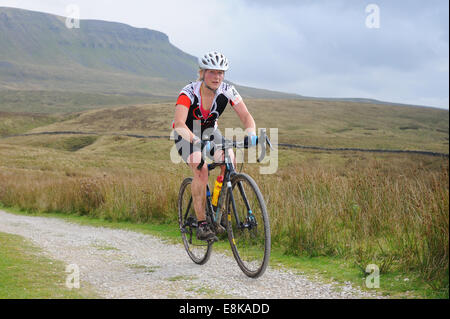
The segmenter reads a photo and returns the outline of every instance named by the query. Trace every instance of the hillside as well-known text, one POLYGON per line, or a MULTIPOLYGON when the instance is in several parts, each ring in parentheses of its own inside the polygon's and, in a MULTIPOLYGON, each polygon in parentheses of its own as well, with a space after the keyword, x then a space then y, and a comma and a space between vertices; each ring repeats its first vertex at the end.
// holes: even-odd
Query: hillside
MULTIPOLYGON (((80 28, 68 29, 65 25, 66 18, 49 14, 13 8, 0 7, 0 91, 11 96, 18 90, 24 91, 20 95, 33 96, 35 91, 46 91, 55 96, 77 92, 79 98, 85 93, 95 93, 119 95, 119 99, 132 103, 136 102, 137 97, 145 97, 149 100, 174 98, 182 87, 197 78, 197 69, 196 58, 182 51, 171 44, 167 35, 161 32, 142 28, 137 28, 121 23, 93 20, 80 20, 80 28)), ((263 98, 294 98, 300 96, 241 86, 237 86, 243 96, 263 98)), ((37 111, 8 100, 0 102, 0 110, 11 111, 37 111)), ((75 107, 75 110, 83 110, 88 108, 75 107)), ((87 105, 97 104, 95 100, 87 105)), ((121 103, 111 103, 116 106, 121 103)), ((72 108, 76 105, 68 105, 72 108)))
MULTIPOLYGON (((317 151, 279 148, 276 174, 261 175, 259 168, 268 164, 244 164, 243 171, 254 177, 264 196, 270 216, 274 255, 288 256, 291 265, 293 256, 300 256, 312 268, 317 269, 317 264, 327 264, 326 273, 335 278, 337 272, 349 274, 342 280, 361 283, 366 265, 372 263, 383 266, 383 286, 411 297, 412 293, 422 295, 426 288, 432 296, 448 297, 448 158, 406 154, 317 151), (424 284, 433 281, 433 286, 424 284)), ((138 130, 151 133, 169 126, 171 104, 156 104, 87 111, 39 128, 44 129, 80 128, 105 132, 99 135, 72 134, 23 136, 0 139, 0 204, 34 212, 54 212, 135 223, 144 228, 162 224, 169 225, 179 239, 176 207, 179 185, 184 178, 192 174, 186 165, 172 163, 169 156, 173 143, 165 139, 150 139, 108 135, 107 132, 138 130), (157 124, 151 120, 155 112, 161 117, 157 124)), ((408 108, 398 107, 385 111, 382 106, 369 111, 367 115, 359 114, 350 106, 318 104, 302 105, 300 101, 284 101, 278 105, 279 111, 267 108, 275 101, 249 100, 249 106, 257 118, 258 126, 279 123, 280 140, 296 139, 299 143, 372 146, 382 142, 383 148, 423 149, 448 148, 448 122, 442 114, 432 114, 425 120, 419 120, 423 114, 407 114, 408 108), (393 119, 384 120, 388 113, 393 119), (342 115, 349 118, 342 122, 342 115), (289 120, 284 114, 290 112, 289 120), (437 131, 447 128, 447 132, 437 131)), ((225 127, 237 119, 232 111, 228 109, 220 127, 225 127)), ((210 175, 210 183, 214 182, 218 170, 210 175)))
POLYGON ((0 87, 7 88, 39 87, 44 88, 65 88, 107 91, 125 91, 124 84, 128 90, 150 92, 163 87, 169 80, 183 82, 195 76, 195 58, 183 52, 171 44, 165 34, 152 30, 135 28, 120 23, 92 20, 82 20, 79 28, 68 29, 65 25, 65 18, 43 13, 11 8, 0 8, 0 87))
MULTIPOLYGON (((448 111, 444 110, 424 108, 412 108, 394 105, 378 105, 363 103, 336 102, 309 100, 293 100, 247 99, 246 103, 259 128, 278 128, 279 143, 286 143, 334 148, 343 147, 351 147, 377 149, 420 150, 449 153, 449 132, 448 111)), ((106 107, 79 112, 57 117, 50 117, 40 125, 27 126, 11 128, 4 132, 27 133, 64 131, 93 132, 103 134, 127 134, 168 136, 170 132, 170 125, 173 118, 173 102, 134 104, 126 106, 106 107)), ((240 121, 230 107, 219 119, 219 128, 228 128, 241 127, 240 121)), ((11 117, 13 113, 5 113, 11 117)), ((6 119, 0 122, 0 127, 6 119)), ((3 136, 12 135, 3 133, 3 136)))
MULTIPOLYGON (((80 28, 68 29, 65 24, 66 18, 50 14, 0 6, 0 111, 57 113, 82 111, 100 106, 114 106, 132 103, 151 103, 157 101, 173 101, 182 86, 196 79, 197 68, 196 58, 171 44, 167 35, 158 31, 134 27, 121 23, 96 20, 80 20, 80 28), (48 105, 35 97, 40 95, 51 96, 54 101, 63 99, 65 102, 48 105)), ((394 104, 376 100, 351 97, 345 98, 318 98, 248 87, 233 83, 245 98, 280 99, 299 99, 337 102, 341 101, 380 104, 394 104)))

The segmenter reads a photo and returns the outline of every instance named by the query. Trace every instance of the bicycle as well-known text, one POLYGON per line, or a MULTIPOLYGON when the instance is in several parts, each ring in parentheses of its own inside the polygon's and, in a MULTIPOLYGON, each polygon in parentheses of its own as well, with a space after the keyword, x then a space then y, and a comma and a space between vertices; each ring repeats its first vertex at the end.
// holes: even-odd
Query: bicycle
MULTIPOLYGON (((254 278, 260 277, 265 271, 269 262, 271 243, 269 218, 264 199, 255 181, 248 174, 236 172, 227 149, 234 148, 247 148, 243 142, 237 142, 223 139, 221 144, 212 144, 216 151, 224 150, 224 161, 208 164, 208 173, 215 168, 225 165, 225 171, 223 185, 219 195, 217 207, 213 207, 211 200, 211 193, 208 183, 206 190, 206 219, 216 236, 226 231, 233 255, 240 269, 248 276, 254 278), (225 227, 221 227, 220 222, 225 223, 225 227)), ((178 210, 180 231, 185 248, 189 256, 195 264, 204 265, 209 259, 212 251, 212 247, 217 238, 208 242, 197 240, 196 235, 197 222, 195 212, 193 208, 190 186, 193 178, 189 177, 184 179, 180 187, 178 199, 178 210)), ((259 141, 262 147, 262 152, 257 162, 261 162, 265 155, 266 144, 272 147, 265 131, 261 130, 259 141)), ((204 165, 205 149, 203 149, 201 161, 197 168, 199 169, 204 165)))

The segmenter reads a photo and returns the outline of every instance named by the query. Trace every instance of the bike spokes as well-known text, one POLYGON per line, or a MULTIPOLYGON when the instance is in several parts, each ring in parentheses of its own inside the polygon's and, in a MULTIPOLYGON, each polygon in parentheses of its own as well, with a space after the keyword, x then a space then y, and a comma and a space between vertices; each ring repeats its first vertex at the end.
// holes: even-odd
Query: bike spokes
POLYGON ((249 277, 258 277, 264 272, 269 260, 270 250, 270 235, 269 222, 264 201, 260 192, 255 182, 247 174, 239 174, 233 177, 232 185, 233 189, 232 194, 229 194, 227 201, 228 224, 227 228, 232 249, 239 266, 249 277))
POLYGON ((183 240, 184 245, 188 254, 193 261, 198 264, 205 264, 209 258, 211 251, 211 244, 197 239, 196 234, 198 225, 192 201, 191 185, 192 179, 190 178, 186 178, 183 182, 180 188, 178 203, 179 222, 181 235, 183 240))

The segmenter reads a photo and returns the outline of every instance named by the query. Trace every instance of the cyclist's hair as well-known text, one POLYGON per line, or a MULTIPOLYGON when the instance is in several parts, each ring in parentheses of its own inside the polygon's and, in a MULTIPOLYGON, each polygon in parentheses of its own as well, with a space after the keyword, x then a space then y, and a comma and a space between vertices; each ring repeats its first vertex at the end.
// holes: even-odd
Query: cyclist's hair
POLYGON ((205 70, 200 68, 199 67, 198 73, 198 77, 197 81, 203 81, 204 79, 204 74, 205 70))

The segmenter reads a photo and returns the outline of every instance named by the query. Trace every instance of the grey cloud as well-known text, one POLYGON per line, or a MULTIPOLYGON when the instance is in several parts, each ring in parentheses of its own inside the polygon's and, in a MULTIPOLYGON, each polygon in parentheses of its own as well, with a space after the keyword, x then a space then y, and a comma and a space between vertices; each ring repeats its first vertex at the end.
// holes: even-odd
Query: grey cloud
MULTIPOLYGON (((303 1, 296 5, 291 1, 282 2, 289 7, 277 6, 277 2, 264 2, 265 6, 277 12, 283 18, 283 22, 288 34, 270 35, 270 25, 262 26, 261 36, 253 40, 252 46, 268 51, 261 55, 260 61, 254 61, 255 65, 264 65, 264 61, 271 60, 267 67, 260 69, 255 67, 248 73, 236 73, 237 78, 243 78, 250 83, 266 83, 270 86, 267 76, 280 87, 293 88, 292 83, 302 82, 305 76, 313 82, 317 79, 322 80, 322 96, 335 91, 331 86, 342 87, 341 91, 359 91, 371 96, 373 92, 388 92, 382 88, 390 81, 383 81, 383 74, 395 83, 408 83, 400 93, 412 100, 412 96, 441 96, 443 101, 448 101, 448 90, 443 87, 448 82, 448 1, 372 1, 380 7, 381 29, 368 29, 365 25, 366 14, 365 7, 369 2, 361 1, 303 1), (370 79, 359 74, 378 74, 370 79), (266 45, 267 33, 269 33, 271 45, 266 45), (344 85, 353 85, 345 89, 344 85), (412 80, 418 81, 416 85, 412 80)), ((256 1, 247 1, 256 9, 256 1)), ((314 83, 304 87, 315 87, 314 83)), ((296 91, 302 95, 307 92, 296 91)), ((244 53, 250 51, 242 48, 244 53)))
MULTIPOLYGON (((76 0, 82 8, 82 13, 90 18, 118 21, 165 32, 173 43, 186 52, 196 55, 215 49, 224 52, 231 60, 231 69, 227 74, 227 78, 237 83, 313 96, 335 96, 339 94, 351 94, 385 100, 395 97, 396 101, 440 101, 438 106, 448 108, 448 45, 449 41, 448 0, 318 0, 296 1, 243 0, 215 1, 200 0, 189 3, 173 0, 165 2, 143 2, 136 0, 120 2, 76 0), (381 29, 368 29, 365 25, 367 14, 364 9, 370 3, 377 4, 380 9, 381 29), (195 21, 185 21, 185 16, 196 16, 198 13, 202 18, 195 21)), ((35 10, 54 11, 63 10, 64 1, 43 1, 22 0, 23 4, 35 10)), ((3 1, 15 3, 11 0, 3 1)))

